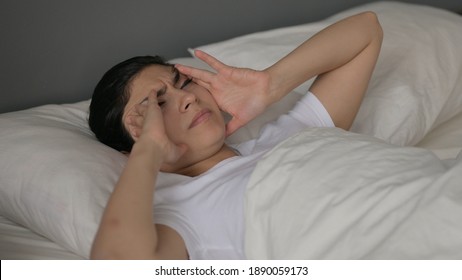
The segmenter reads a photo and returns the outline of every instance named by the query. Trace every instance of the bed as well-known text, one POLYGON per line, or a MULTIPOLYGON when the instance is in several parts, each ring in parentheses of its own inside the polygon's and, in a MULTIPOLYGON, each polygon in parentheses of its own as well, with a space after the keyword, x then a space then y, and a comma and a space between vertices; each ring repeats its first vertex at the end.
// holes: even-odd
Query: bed
MULTIPOLYGON (((308 129, 282 143, 264 157, 253 174, 246 193, 246 255, 252 259, 462 259, 462 92, 462 17, 452 12, 433 7, 395 2, 375 2, 348 9, 322 20, 259 32, 196 47, 210 53, 229 65, 259 69, 269 66, 318 30, 345 16, 367 10, 376 12, 384 30, 383 48, 363 104, 350 133, 337 129, 308 129), (294 162, 294 153, 302 159, 294 162)), ((104 207, 126 159, 124 155, 96 141, 87 124, 87 110, 91 100, 85 99, 78 102, 63 104, 50 104, 0 114, 0 259, 86 259, 104 207)), ((262 125, 288 110, 305 93, 311 82, 307 81, 268 111, 227 139, 230 144, 254 138, 262 125)), ((174 58, 172 62, 207 68, 202 62, 192 56, 174 58)), ((169 177, 161 175, 158 183, 166 183, 169 177)))

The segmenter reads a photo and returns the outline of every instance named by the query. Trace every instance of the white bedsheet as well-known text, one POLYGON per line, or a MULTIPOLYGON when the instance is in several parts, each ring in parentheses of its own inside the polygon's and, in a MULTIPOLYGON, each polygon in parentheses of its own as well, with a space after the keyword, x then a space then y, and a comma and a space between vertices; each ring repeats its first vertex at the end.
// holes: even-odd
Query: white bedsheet
POLYGON ((304 131, 282 143, 264 157, 255 170, 248 187, 246 208, 246 251, 249 258, 256 259, 447 259, 462 259, 462 155, 454 159, 450 168, 431 151, 421 148, 394 146, 372 137, 347 132, 337 129, 325 129, 319 128, 304 131))

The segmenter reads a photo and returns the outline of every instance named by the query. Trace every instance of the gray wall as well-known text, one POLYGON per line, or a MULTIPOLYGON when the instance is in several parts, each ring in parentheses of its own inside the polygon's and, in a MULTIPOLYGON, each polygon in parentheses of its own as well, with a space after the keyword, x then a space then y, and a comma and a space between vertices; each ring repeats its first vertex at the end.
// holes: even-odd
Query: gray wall
MULTIPOLYGON (((19 0, 0 0, 0 80, 1 84, 0 103, 0 113, 27 108, 43 104, 73 102, 89 98, 95 84, 102 74, 112 65, 131 56, 149 54, 161 54, 167 59, 187 55, 186 48, 222 40, 247 33, 319 20, 349 7, 372 1, 362 0, 210 0, 171 0, 165 1, 141 0, 137 1, 121 0, 83 0, 79 1, 53 0, 31 1, 19 0)), ((416 0, 403 2, 423 3, 455 11, 462 11, 462 0, 416 0)))

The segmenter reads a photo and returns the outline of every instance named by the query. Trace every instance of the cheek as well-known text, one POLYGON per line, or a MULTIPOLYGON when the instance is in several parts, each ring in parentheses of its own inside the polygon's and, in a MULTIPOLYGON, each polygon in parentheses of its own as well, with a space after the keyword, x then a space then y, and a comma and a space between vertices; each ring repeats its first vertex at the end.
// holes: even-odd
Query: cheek
POLYGON ((208 142, 215 142, 215 141, 219 142, 224 141, 225 137, 226 130, 226 126, 223 118, 220 112, 218 112, 215 116, 213 120, 209 120, 211 121, 206 125, 201 133, 204 135, 204 138, 208 138, 208 142))
POLYGON ((167 135, 172 141, 177 143, 183 139, 185 132, 187 128, 187 119, 183 117, 178 111, 177 108, 172 107, 167 104, 162 109, 162 113, 164 125, 165 130, 167 135))
POLYGON ((180 139, 181 140, 182 136, 182 132, 184 131, 181 126, 181 122, 178 116, 179 115, 164 113, 163 115, 164 125, 165 131, 167 135, 172 141, 178 143, 180 139))

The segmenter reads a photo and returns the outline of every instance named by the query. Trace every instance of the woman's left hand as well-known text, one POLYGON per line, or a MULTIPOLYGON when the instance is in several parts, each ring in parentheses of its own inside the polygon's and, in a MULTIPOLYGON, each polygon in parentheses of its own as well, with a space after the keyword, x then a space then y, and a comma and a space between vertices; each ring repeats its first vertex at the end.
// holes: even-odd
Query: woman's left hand
POLYGON ((238 68, 229 66, 221 62, 215 58, 199 50, 195 50, 195 55, 213 68, 217 73, 177 64, 176 68, 182 73, 193 78, 193 81, 207 89, 213 96, 221 110, 229 113, 232 117, 226 128, 226 132, 227 136, 234 132, 262 113, 267 107, 273 103, 270 94, 270 77, 268 73, 246 68, 238 68))

